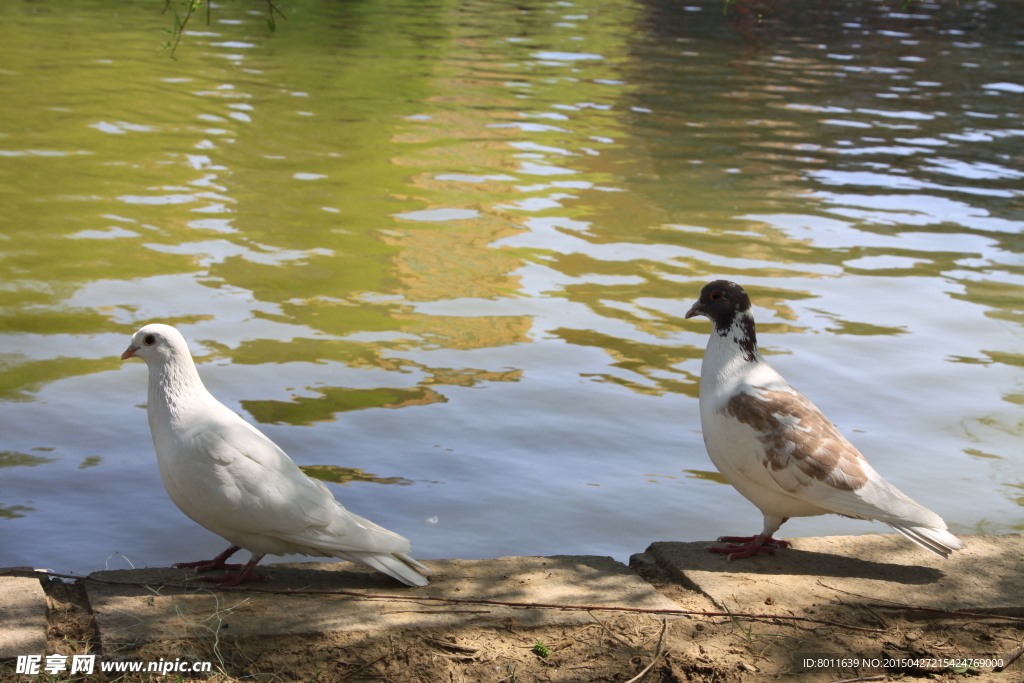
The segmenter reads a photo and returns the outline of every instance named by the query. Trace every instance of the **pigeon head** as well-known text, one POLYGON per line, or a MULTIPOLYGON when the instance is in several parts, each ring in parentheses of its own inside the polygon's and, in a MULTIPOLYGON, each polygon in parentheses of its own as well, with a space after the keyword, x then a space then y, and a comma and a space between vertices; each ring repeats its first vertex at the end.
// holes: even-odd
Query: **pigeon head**
POLYGON ((700 315, 708 317, 720 332, 730 328, 738 314, 750 310, 751 306, 750 300, 744 289, 735 283, 724 280, 716 280, 705 285, 702 290, 699 299, 684 316, 688 319, 700 315))
POLYGON ((121 357, 122 361, 134 357, 140 358, 149 364, 155 363, 159 364, 166 363, 178 357, 190 358, 187 344, 181 334, 173 327, 162 324, 150 324, 140 328, 133 336, 130 344, 121 357))
POLYGON ((728 338, 732 333, 732 340, 741 348, 744 360, 753 361, 757 358, 755 329, 750 300, 744 289, 732 281, 716 280, 704 286, 698 300, 685 315, 686 320, 701 314, 713 322, 715 331, 721 338, 728 338))

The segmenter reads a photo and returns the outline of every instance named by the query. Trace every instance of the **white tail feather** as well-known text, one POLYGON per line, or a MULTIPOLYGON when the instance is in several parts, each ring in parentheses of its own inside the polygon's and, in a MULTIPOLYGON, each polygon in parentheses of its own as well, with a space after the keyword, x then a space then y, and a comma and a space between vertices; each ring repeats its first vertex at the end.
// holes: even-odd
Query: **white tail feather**
POLYGON ((404 553, 371 553, 349 552, 331 553, 336 557, 365 565, 384 573, 409 586, 424 586, 428 584, 428 579, 422 574, 431 570, 404 553))
POLYGON ((962 542, 945 529, 915 526, 909 526, 893 523, 888 523, 892 528, 920 546, 944 558, 948 558, 952 550, 962 550, 964 546, 962 542))

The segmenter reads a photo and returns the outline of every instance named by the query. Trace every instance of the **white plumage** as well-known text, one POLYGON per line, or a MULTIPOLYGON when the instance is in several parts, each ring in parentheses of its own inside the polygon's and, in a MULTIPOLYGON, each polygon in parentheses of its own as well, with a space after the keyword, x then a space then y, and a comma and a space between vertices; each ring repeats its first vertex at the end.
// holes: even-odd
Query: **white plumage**
POLYGON ((861 519, 882 521, 927 550, 944 557, 963 546, 938 515, 921 506, 884 480, 813 404, 793 388, 761 356, 757 348, 754 322, 749 298, 739 285, 722 280, 709 283, 686 316, 706 315, 714 324, 702 365, 699 403, 703 436, 711 460, 728 482, 763 512, 764 528, 759 536, 719 538, 743 544, 708 550, 729 553, 731 560, 761 552, 775 553, 776 547, 789 544, 771 537, 788 518, 833 513, 861 519))
POLYGON ((182 335, 173 327, 153 323, 138 330, 121 358, 139 357, 145 361, 149 367, 148 416, 161 478, 172 501, 192 520, 231 543, 230 548, 212 561, 175 564, 204 570, 239 567, 223 562, 241 547, 252 552, 252 558, 239 573, 207 579, 229 585, 260 578, 251 572, 264 555, 297 554, 334 557, 368 565, 409 585, 426 586, 425 566, 409 557, 410 541, 344 509, 323 483, 309 478, 275 443, 212 396, 203 385, 182 335))

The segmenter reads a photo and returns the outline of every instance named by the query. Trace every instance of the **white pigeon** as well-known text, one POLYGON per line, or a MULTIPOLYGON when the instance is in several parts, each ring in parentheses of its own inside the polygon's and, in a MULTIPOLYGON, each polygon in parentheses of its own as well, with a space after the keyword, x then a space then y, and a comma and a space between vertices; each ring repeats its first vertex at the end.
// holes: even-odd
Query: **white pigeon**
POLYGON ((251 551, 252 558, 239 572, 203 579, 229 585, 267 578, 252 574, 255 567, 266 554, 296 554, 334 557, 368 565, 408 585, 422 586, 428 583, 422 572, 430 570, 409 556, 410 541, 344 509, 323 483, 307 477, 279 446, 212 396, 202 383, 184 338, 174 327, 152 323, 137 330, 121 359, 137 357, 146 361, 149 371, 147 411, 161 478, 172 501, 192 520, 228 541, 232 546, 211 561, 180 563, 175 567, 194 567, 199 571, 240 568, 224 561, 241 548, 251 551))
POLYGON ((964 547, 939 516, 915 502, 884 480, 813 404, 791 386, 762 357, 758 350, 750 299, 740 285, 720 279, 704 286, 697 302, 686 312, 686 318, 702 315, 712 320, 713 328, 702 363, 699 404, 704 441, 711 460, 728 482, 762 511, 765 525, 760 535, 748 537, 722 537, 717 540, 741 544, 708 551, 727 553, 732 560, 764 552, 771 554, 790 543, 771 537, 788 518, 834 513, 853 518, 882 521, 922 547, 945 558, 953 551, 964 547))

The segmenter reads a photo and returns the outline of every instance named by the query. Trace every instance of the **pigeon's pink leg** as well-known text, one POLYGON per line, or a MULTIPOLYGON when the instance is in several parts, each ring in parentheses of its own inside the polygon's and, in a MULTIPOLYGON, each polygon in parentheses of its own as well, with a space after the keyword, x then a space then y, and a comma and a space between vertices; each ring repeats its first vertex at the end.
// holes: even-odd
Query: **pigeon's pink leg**
POLYGON ((727 553, 730 560, 740 559, 753 556, 759 553, 775 554, 780 548, 787 547, 791 545, 788 541, 775 539, 770 536, 757 535, 749 537, 734 537, 730 536, 718 537, 718 541, 742 544, 725 547, 709 547, 705 548, 708 552, 721 553, 727 553))
POLYGON ((235 586, 248 581, 268 581, 270 577, 253 574, 255 567, 262 560, 263 554, 252 558, 239 572, 225 574, 224 576, 216 577, 211 576, 201 577, 202 581, 219 583, 222 586, 235 586))
POLYGON ((232 555, 241 549, 239 546, 231 546, 226 550, 215 558, 207 561, 185 562, 172 564, 176 568, 195 568, 197 572, 202 572, 219 569, 237 569, 243 566, 240 564, 226 564, 225 561, 232 555))

